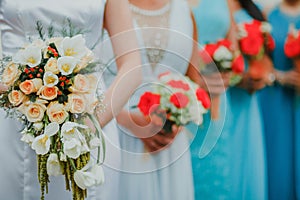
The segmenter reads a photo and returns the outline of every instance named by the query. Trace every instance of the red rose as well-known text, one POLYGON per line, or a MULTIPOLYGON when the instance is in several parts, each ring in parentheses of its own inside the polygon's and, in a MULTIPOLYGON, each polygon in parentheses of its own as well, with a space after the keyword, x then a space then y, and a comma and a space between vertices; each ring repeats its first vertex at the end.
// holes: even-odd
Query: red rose
POLYGON ((223 39, 217 42, 219 43, 216 43, 220 46, 224 46, 229 49, 231 48, 232 44, 230 40, 227 39, 223 39))
POLYGON ((235 73, 239 74, 244 72, 245 66, 244 59, 242 55, 239 55, 233 60, 232 65, 232 71, 235 73))
POLYGON ((269 51, 273 51, 275 48, 275 42, 273 38, 270 34, 268 34, 267 39, 267 47, 269 51))
POLYGON ((300 55, 300 37, 296 38, 291 34, 288 34, 288 36, 286 40, 286 42, 284 46, 284 51, 287 57, 291 58, 296 57, 300 55))
POLYGON ((171 94, 170 101, 174 106, 178 108, 182 108, 186 107, 189 102, 189 100, 187 96, 180 92, 178 92, 176 93, 172 95, 171 94))
POLYGON ((244 27, 247 33, 247 36, 241 39, 240 40, 240 47, 242 52, 247 55, 254 56, 258 55, 263 47, 264 47, 264 37, 262 32, 261 31, 261 22, 257 20, 254 20, 250 23, 244 23, 244 27))
POLYGON ((219 46, 217 44, 213 43, 209 44, 208 44, 204 46, 205 47, 199 50, 199 55, 201 59, 202 59, 205 64, 208 64, 214 61, 213 60, 212 58, 215 52, 219 46))
POLYGON ((261 25, 262 25, 261 21, 255 20, 254 20, 250 23, 246 23, 244 24, 245 30, 246 30, 248 34, 250 34, 254 36, 260 35, 262 34, 261 29, 261 25))
POLYGON ((151 110, 153 110, 153 106, 158 106, 160 103, 160 95, 158 94, 154 94, 150 92, 145 92, 141 97, 139 102, 137 106, 140 110, 145 116, 149 115, 151 110))
POLYGON ((184 81, 178 80, 179 81, 173 80, 172 80, 167 83, 167 84, 174 88, 182 89, 188 91, 190 88, 188 84, 183 82, 184 81))
POLYGON ((200 101, 205 109, 208 109, 210 107, 211 103, 210 99, 207 93, 204 89, 200 88, 199 87, 196 91, 196 95, 199 102, 200 101))
POLYGON ((204 51, 205 50, 207 54, 208 52, 208 55, 212 57, 217 49, 218 49, 219 45, 217 44, 211 43, 213 44, 209 44, 205 45, 204 51))
POLYGON ((241 39, 240 42, 241 51, 245 54, 247 55, 251 55, 253 56, 258 55, 263 47, 264 43, 264 39, 262 35, 252 36, 254 35, 249 34, 248 36, 241 39))

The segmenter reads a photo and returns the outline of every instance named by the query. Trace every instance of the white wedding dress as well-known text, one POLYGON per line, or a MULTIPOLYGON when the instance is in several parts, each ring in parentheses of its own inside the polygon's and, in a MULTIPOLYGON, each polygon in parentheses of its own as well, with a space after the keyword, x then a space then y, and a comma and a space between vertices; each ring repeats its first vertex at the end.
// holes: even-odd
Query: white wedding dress
MULTIPOLYGON (((48 1, 42 0, 0 0, 0 28, 2 36, 2 45, 3 55, 12 55, 21 47, 31 39, 38 39, 38 33, 36 29, 36 22, 40 21, 46 31, 50 24, 56 29, 61 30, 68 18, 76 29, 81 29, 85 31, 84 35, 88 47, 92 47, 101 37, 105 4, 105 0, 52 0, 48 1)), ((35 153, 28 145, 20 141, 21 135, 19 132, 22 128, 20 124, 16 121, 5 118, 5 113, 0 110, 0 195, 0 199, 7 200, 36 200, 40 199, 40 190, 37 178, 37 165, 35 153)), ((103 128, 106 136, 107 152, 104 167, 106 179, 104 185, 97 187, 88 190, 88 199, 93 200, 118 200, 118 183, 120 159, 118 134, 114 122, 103 128)), ((65 190, 65 184, 63 176, 59 177, 50 177, 49 192, 46 196, 46 200, 72 200, 71 192, 65 190)), ((99 44, 95 46, 94 52, 96 56, 100 54, 99 44)))
MULTIPOLYGON (((167 149, 155 154, 151 154, 147 153, 142 141, 123 127, 119 126, 120 136, 120 141, 122 149, 122 171, 120 181, 120 196, 122 196, 122 200, 194 200, 194 195, 189 146, 189 135, 185 130, 180 133, 172 144, 167 149)), ((151 90, 150 86, 157 83, 157 78, 159 74, 168 71, 181 75, 185 74, 191 57, 193 44, 192 36, 193 34, 193 28, 190 11, 186 0, 171 0, 169 4, 158 10, 143 10, 130 4, 132 12, 142 55, 143 65, 143 84, 137 89, 135 93, 128 102, 127 109, 132 110, 132 106, 137 105, 140 96, 146 91, 151 90)), ((105 80, 109 83, 113 78, 112 74, 116 72, 115 66, 113 63, 105 73, 105 80)), ((104 56, 109 57, 108 53, 104 56)))

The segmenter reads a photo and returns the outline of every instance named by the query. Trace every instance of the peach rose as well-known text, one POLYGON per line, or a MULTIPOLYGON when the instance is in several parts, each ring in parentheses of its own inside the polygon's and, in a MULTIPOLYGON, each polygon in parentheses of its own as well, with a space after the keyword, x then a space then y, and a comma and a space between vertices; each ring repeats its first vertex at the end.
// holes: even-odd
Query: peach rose
POLYGON ((58 89, 59 90, 55 85, 54 87, 42 86, 38 92, 37 95, 41 95, 39 97, 42 99, 48 100, 52 100, 56 98, 58 93, 58 89))
POLYGON ((68 116, 68 112, 67 112, 65 107, 64 105, 59 103, 56 100, 55 102, 51 102, 48 106, 47 110, 47 114, 51 122, 56 122, 60 124, 61 124, 65 121, 68 116))
POLYGON ((48 101, 40 100, 39 99, 34 102, 32 102, 28 101, 23 104, 19 107, 19 110, 26 116, 28 121, 33 122, 39 122, 43 120, 44 114, 46 110, 45 102, 46 104, 47 102, 48 101))
POLYGON ((93 75, 85 75, 79 74, 75 76, 73 84, 70 88, 71 93, 72 92, 79 93, 90 93, 95 92, 97 85, 97 78, 93 75))
POLYGON ((19 76, 21 73, 16 64, 12 62, 10 62, 6 67, 2 75, 2 80, 4 84, 8 86, 12 86, 14 83, 19 77, 19 76))
POLYGON ((57 59, 56 59, 52 57, 53 58, 50 58, 47 62, 45 66, 45 70, 46 72, 49 71, 53 73, 54 74, 58 74, 59 72, 59 70, 57 64, 57 59))
POLYGON ((13 106, 18 106, 26 100, 27 98, 21 91, 17 90, 13 90, 9 93, 8 98, 10 102, 13 106))
POLYGON ((83 113, 85 110, 86 106, 86 102, 85 98, 81 95, 77 94, 71 94, 69 95, 68 96, 68 102, 67 106, 69 111, 72 113, 83 113))
POLYGON ((23 82, 19 85, 20 89, 23 93, 27 95, 32 93, 35 92, 36 92, 42 87, 43 83, 42 79, 36 78, 35 79, 27 80, 23 82))

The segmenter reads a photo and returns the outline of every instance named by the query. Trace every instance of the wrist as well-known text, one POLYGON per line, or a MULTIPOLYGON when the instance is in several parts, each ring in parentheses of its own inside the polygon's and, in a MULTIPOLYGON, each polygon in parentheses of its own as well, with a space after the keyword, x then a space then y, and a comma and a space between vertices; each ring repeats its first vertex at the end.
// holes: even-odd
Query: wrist
POLYGON ((275 74, 275 78, 276 82, 280 84, 281 85, 285 85, 284 76, 284 72, 277 70, 276 70, 274 74, 275 74))

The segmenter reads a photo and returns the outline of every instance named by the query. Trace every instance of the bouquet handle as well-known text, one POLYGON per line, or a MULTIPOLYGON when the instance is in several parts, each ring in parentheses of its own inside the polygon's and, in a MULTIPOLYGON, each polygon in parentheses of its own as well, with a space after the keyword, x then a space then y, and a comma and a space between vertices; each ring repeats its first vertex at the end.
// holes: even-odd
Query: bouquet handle
POLYGON ((220 99, 220 95, 216 95, 212 97, 211 102, 211 117, 214 121, 215 120, 219 119, 219 113, 220 99))

